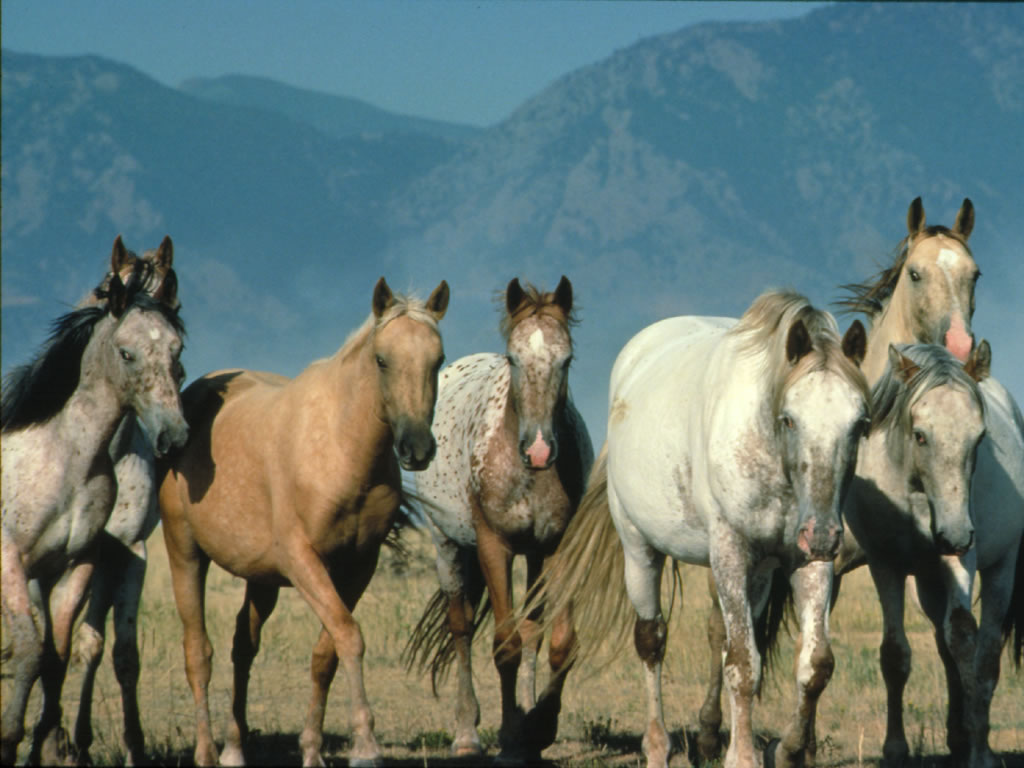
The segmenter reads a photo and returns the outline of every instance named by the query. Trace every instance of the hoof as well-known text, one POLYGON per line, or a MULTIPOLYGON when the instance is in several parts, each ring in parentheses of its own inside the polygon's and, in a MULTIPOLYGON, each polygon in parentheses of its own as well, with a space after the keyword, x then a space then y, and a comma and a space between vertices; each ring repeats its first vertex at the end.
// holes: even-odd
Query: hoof
POLYGON ((354 757, 349 759, 348 763, 351 768, 375 768, 382 764, 381 758, 378 756, 374 757, 368 757, 358 758, 354 757))
POLYGON ((478 756, 483 754, 483 748, 478 738, 475 737, 471 739, 463 739, 454 741, 451 746, 451 753, 453 757, 471 757, 478 756))
POLYGON ((230 746, 226 745, 221 752, 219 762, 220 766, 245 766, 245 760, 243 751, 240 746, 234 745, 230 746))

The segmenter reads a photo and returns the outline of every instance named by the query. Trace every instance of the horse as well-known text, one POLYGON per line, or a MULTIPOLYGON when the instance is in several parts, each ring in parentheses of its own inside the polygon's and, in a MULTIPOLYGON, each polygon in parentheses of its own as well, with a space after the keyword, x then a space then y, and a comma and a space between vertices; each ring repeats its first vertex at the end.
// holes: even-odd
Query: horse
POLYGON ((183 627, 186 676, 194 697, 197 735, 194 757, 197 765, 217 764, 207 693, 213 655, 203 616, 205 583, 210 561, 246 581, 245 600, 238 615, 231 657, 234 664, 233 707, 220 762, 225 765, 243 764, 247 732, 246 705, 250 668, 259 647, 261 628, 275 606, 280 587, 294 585, 323 624, 312 658, 313 693, 300 742, 304 765, 322 765, 323 721, 329 687, 341 659, 349 678, 354 736, 349 765, 373 765, 381 756, 363 680, 364 639, 352 612, 375 570, 382 544, 399 521, 403 496, 400 468, 416 472, 428 466, 437 448, 430 430, 443 351, 438 323, 447 309, 450 289, 444 280, 424 301, 395 295, 382 277, 374 287, 370 315, 331 358, 315 361, 293 379, 270 373, 233 369, 210 373, 193 382, 182 395, 193 436, 184 448, 157 466, 160 476, 158 498, 176 602, 183 627))
POLYGON ((11 653, 15 679, 14 692, 4 708, 2 724, 2 763, 13 763, 23 734, 27 698, 37 677, 42 679, 45 706, 35 729, 30 760, 50 763, 58 759, 57 732, 61 719, 60 694, 69 654, 71 630, 92 571, 100 556, 96 541, 111 515, 118 486, 109 446, 125 416, 133 411, 155 455, 184 443, 188 432, 178 391, 184 374, 180 362, 183 327, 176 313, 147 293, 148 265, 138 261, 126 286, 118 274, 111 277, 98 305, 77 309, 59 318, 48 341, 33 361, 12 371, 5 383, 2 399, 2 564, 3 612, 12 638, 11 653), (33 601, 40 607, 45 635, 41 639, 32 618, 33 601), (38 583, 38 600, 33 600, 32 580, 38 583))
MULTIPOLYGON (((988 712, 979 710, 984 697, 990 698, 989 679, 974 663, 984 644, 993 643, 996 670, 1001 649, 998 624, 990 638, 979 632, 971 612, 973 568, 987 566, 991 553, 1005 547, 999 540, 1008 536, 1016 545, 1023 522, 1010 514, 972 515, 970 507, 980 472, 972 478, 986 428, 985 412, 990 401, 981 386, 990 371, 991 353, 987 341, 976 345, 964 367, 945 348, 923 344, 890 348, 890 365, 873 390, 874 422, 861 447, 857 472, 844 508, 844 519, 863 547, 882 607, 883 623, 880 663, 887 690, 888 713, 882 763, 895 766, 906 762, 909 752, 903 725, 903 692, 910 670, 910 649, 903 627, 906 578, 915 575, 919 603, 934 626, 937 646, 945 667, 949 697, 948 737, 955 764, 997 765, 987 750, 988 712)), ((983 602, 983 617, 993 611, 990 602, 983 602)))
POLYGON ((858 366, 864 355, 865 332, 858 322, 840 339, 834 318, 793 292, 766 292, 740 318, 674 317, 655 323, 634 336, 619 353, 611 373, 608 438, 596 462, 579 509, 532 600, 546 600, 556 608, 573 605, 581 655, 592 653, 601 641, 628 628, 627 595, 635 613, 633 640, 644 669, 649 717, 642 743, 648 766, 666 766, 672 748, 662 713, 660 677, 668 630, 661 609, 660 584, 665 558, 710 567, 717 584, 727 632, 726 679, 732 710, 732 736, 724 763, 728 768, 756 765, 751 719, 752 700, 760 685, 762 652, 769 653, 775 637, 760 636, 752 607, 763 603, 774 569, 783 569, 795 592, 803 639, 797 666, 798 709, 786 740, 799 744, 834 665, 827 635, 827 607, 832 578, 832 561, 843 535, 838 509, 854 468, 857 441, 867 424, 869 391, 858 366))
POLYGON ((574 636, 570 617, 564 612, 556 618, 549 651, 550 679, 538 701, 534 684, 540 637, 530 619, 520 632, 512 628, 512 563, 517 554, 526 557, 528 589, 558 544, 579 503, 594 454, 587 429, 569 394, 568 377, 573 349, 570 327, 575 323, 571 282, 564 275, 553 292, 547 293, 513 279, 506 285, 500 329, 507 348, 504 355, 484 352, 461 358, 442 371, 435 428, 439 446, 434 463, 416 477, 416 491, 436 546, 439 586, 406 647, 407 665, 431 666, 433 687, 454 659, 457 671, 456 727, 451 749, 457 757, 482 753, 477 727, 481 713, 472 682, 471 647, 474 634, 487 608, 494 608, 494 660, 500 679, 502 714, 499 742, 504 757, 535 757, 555 740, 561 695, 574 636), (478 609, 486 587, 489 603, 478 609))
MULTIPOLYGON (((137 641, 137 617, 146 568, 146 542, 159 521, 156 498, 154 453, 134 414, 127 414, 109 445, 117 484, 117 495, 111 516, 96 542, 98 554, 94 566, 89 589, 83 622, 79 626, 74 648, 84 667, 78 710, 71 747, 78 760, 90 763, 89 750, 93 740, 91 713, 95 676, 103 655, 107 615, 113 606, 115 639, 112 657, 116 677, 121 690, 123 721, 123 741, 128 765, 137 765, 144 761, 144 741, 138 704, 139 655, 137 641)), ((140 256, 126 248, 119 234, 112 247, 110 269, 99 284, 77 306, 98 306, 105 302, 111 279, 116 275, 123 281, 127 280, 140 260, 150 265, 144 272, 143 290, 175 312, 180 310, 177 276, 173 268, 173 241, 166 235, 156 249, 147 250, 140 256)), ((63 599, 67 605, 80 605, 83 596, 64 592, 63 599)))

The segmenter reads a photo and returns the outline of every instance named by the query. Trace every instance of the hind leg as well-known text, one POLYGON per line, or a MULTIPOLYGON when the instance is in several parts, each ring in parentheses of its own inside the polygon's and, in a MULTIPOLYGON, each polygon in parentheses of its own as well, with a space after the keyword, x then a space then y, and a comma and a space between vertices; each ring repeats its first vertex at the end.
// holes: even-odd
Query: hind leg
POLYGON ((29 695, 34 684, 39 675, 43 656, 43 641, 32 615, 32 605, 27 576, 21 564, 21 554, 7 535, 5 529, 0 534, 0 574, 2 586, 0 597, 11 645, 10 672, 14 679, 13 689, 10 695, 4 697, 4 705, 0 730, 0 764, 15 765, 18 746, 25 734, 24 721, 29 695))
POLYGON ((232 652, 234 676, 232 708, 232 718, 228 725, 225 737, 225 743, 220 756, 220 764, 225 766, 244 765, 244 744, 249 732, 246 714, 248 689, 251 667, 260 646, 261 629, 276 605, 279 588, 247 582, 244 603, 237 616, 232 652))
POLYGON ((796 609, 800 622, 800 638, 798 642, 796 660, 797 710, 775 751, 775 765, 785 768, 801 765, 811 768, 815 765, 816 745, 814 728, 817 702, 833 673, 834 659, 830 646, 828 632, 829 599, 831 594, 833 567, 832 562, 811 562, 793 572, 790 579, 793 590, 796 609))
POLYGON ((723 661, 726 633, 717 590, 711 570, 707 569, 708 590, 712 599, 708 617, 707 632, 709 651, 709 678, 706 696, 699 713, 700 728, 698 738, 698 751, 703 760, 709 762, 718 758, 722 745, 720 730, 722 721, 721 699, 723 680, 723 661))
POLYGON ((896 572, 877 563, 869 563, 870 569, 880 601, 883 617, 883 635, 879 651, 880 665, 887 692, 887 720, 882 762, 883 768, 898 768, 906 763, 909 753, 904 727, 903 710, 903 693, 911 668, 911 651, 904 629, 904 613, 906 576, 902 571, 896 572))

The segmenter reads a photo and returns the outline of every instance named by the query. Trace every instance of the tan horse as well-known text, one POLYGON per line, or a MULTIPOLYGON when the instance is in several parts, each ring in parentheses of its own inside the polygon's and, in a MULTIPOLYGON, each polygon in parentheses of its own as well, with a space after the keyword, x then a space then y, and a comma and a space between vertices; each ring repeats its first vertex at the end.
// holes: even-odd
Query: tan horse
POLYGON ((249 672, 259 645, 261 627, 274 608, 280 586, 295 586, 324 625, 312 659, 313 694, 300 741, 304 765, 323 764, 320 752, 327 694, 340 657, 350 680, 354 739, 349 765, 373 764, 381 757, 361 672, 365 641, 352 613, 375 569, 381 545, 398 521, 403 498, 399 468, 422 471, 432 459, 436 448, 431 428, 443 349, 437 324, 446 311, 450 291, 443 280, 425 303, 394 296, 382 277, 374 289, 371 315, 332 358, 315 362, 292 381, 274 374, 237 370, 216 372, 193 383, 182 396, 193 437, 174 460, 160 488, 159 499, 177 606, 183 623, 186 672, 195 700, 197 724, 196 765, 218 763, 210 726, 207 694, 212 654, 204 619, 204 586, 210 560, 247 581, 245 600, 238 617, 232 655, 235 667, 232 715, 220 763, 241 764, 247 728, 245 713, 249 672))

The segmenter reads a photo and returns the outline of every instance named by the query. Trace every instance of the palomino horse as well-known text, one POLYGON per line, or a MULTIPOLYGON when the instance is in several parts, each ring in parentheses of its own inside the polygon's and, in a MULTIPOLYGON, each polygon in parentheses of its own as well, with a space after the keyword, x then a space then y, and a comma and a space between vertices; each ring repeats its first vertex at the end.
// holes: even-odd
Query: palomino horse
POLYGON ((245 712, 250 669, 259 645, 262 626, 273 609, 281 586, 295 586, 323 624, 312 660, 313 694, 300 742, 304 765, 323 764, 320 752, 327 693, 340 659, 349 675, 354 735, 349 764, 373 764, 380 756, 362 674, 363 636, 352 612, 375 570, 381 546, 398 521, 403 498, 400 469, 423 470, 436 452, 431 429, 438 373, 444 355, 438 324, 448 305, 449 289, 443 280, 426 302, 394 296, 382 277, 374 289, 371 315, 331 358, 314 362, 293 380, 273 374, 238 370, 214 372, 190 384, 183 396, 193 438, 174 457, 159 489, 159 500, 177 607, 183 624, 186 674, 194 696, 197 726, 196 765, 217 764, 207 697, 212 651, 204 621, 205 580, 211 560, 247 582, 244 605, 238 615, 233 649, 234 685, 232 714, 220 763, 241 765, 248 729, 245 712))
MULTIPOLYGON (((906 577, 914 574, 921 606, 935 627, 936 642, 946 670, 949 698, 948 740, 957 764, 996 765, 987 749, 987 712, 978 708, 990 680, 975 671, 975 657, 984 642, 993 642, 996 670, 1001 646, 997 625, 992 639, 979 634, 971 613, 971 572, 965 580, 963 561, 983 562, 1000 538, 1009 536, 1016 550, 1022 522, 994 508, 992 516, 971 515, 972 477, 987 423, 983 413, 989 402, 982 387, 973 383, 988 376, 990 357, 989 344, 983 340, 972 352, 964 367, 939 345, 916 345, 890 349, 890 365, 873 390, 874 423, 860 450, 857 473, 844 507, 844 520, 863 548, 881 601, 884 621, 880 660, 888 697, 887 733, 882 755, 885 764, 904 764, 909 754, 903 726, 903 691, 909 673, 910 649, 903 627, 906 577), (970 549, 976 535, 978 545, 970 549)), ((1001 606, 1001 615, 1019 615, 1024 605, 1001 606)), ((974 477, 975 485, 982 477, 980 470, 974 477)), ((1014 599, 1024 600, 1019 589, 1014 599)), ((992 607, 983 603, 983 614, 992 607)), ((983 587, 989 576, 983 572, 983 587)))
POLYGON ((634 644, 644 666, 648 697, 648 722, 643 740, 648 766, 667 766, 671 745, 662 714, 660 677, 667 632, 660 605, 660 582, 665 557, 712 568, 727 629, 726 678, 732 710, 732 733, 725 766, 756 766, 752 729, 752 699, 760 684, 761 654, 751 606, 763 603, 772 570, 783 568, 795 591, 803 639, 797 670, 798 708, 789 733, 799 743, 833 667, 827 632, 827 608, 832 579, 832 562, 842 535, 839 513, 843 492, 854 469, 857 440, 867 421, 869 390, 857 366, 863 356, 864 332, 858 322, 841 341, 833 318, 794 293, 766 293, 739 320, 681 316, 656 323, 636 335, 618 355, 611 377, 608 441, 592 472, 587 492, 537 595, 555 606, 574 605, 582 652, 587 652, 614 627, 624 628, 626 592, 635 610, 634 644))
POLYGON ((40 355, 31 363, 13 371, 5 383, 2 401, 2 574, 3 611, 11 634, 15 687, 2 715, 2 763, 13 764, 23 732, 26 701, 36 677, 42 676, 45 706, 35 731, 31 759, 51 763, 58 759, 57 732, 60 722, 60 693, 68 658, 72 625, 99 552, 94 543, 111 516, 117 484, 110 454, 110 443, 127 412, 134 411, 154 453, 160 454, 185 441, 187 432, 178 391, 183 374, 180 362, 182 324, 175 313, 146 293, 146 265, 139 261, 126 288, 118 274, 111 278, 101 305, 78 309, 62 317, 40 355), (45 634, 41 639, 32 620, 30 580, 37 580, 45 634))
MULTIPOLYGON (((91 581, 87 608, 75 642, 76 655, 85 663, 79 706, 73 737, 73 749, 80 761, 89 762, 89 749, 92 743, 91 709, 95 676, 103 655, 106 617, 114 607, 114 645, 112 657, 116 677, 120 687, 124 725, 123 740, 128 765, 139 765, 144 759, 144 740, 138 706, 139 653, 137 643, 137 617, 146 568, 146 541, 160 520, 156 503, 155 456, 134 415, 129 414, 122 422, 109 446, 117 483, 117 496, 110 519, 97 539, 98 554, 91 581)), ((114 274, 125 281, 140 259, 150 265, 142 288, 154 298, 176 312, 180 307, 177 292, 178 281, 173 266, 173 242, 166 236, 157 248, 145 251, 140 257, 126 248, 119 235, 113 245, 110 270, 99 285, 79 306, 99 305, 105 300, 105 293, 114 274)), ((76 603, 82 599, 79 595, 65 595, 64 599, 76 603)))
POLYGON ((430 662, 434 681, 455 656, 458 679, 455 737, 451 748, 457 756, 481 753, 477 728, 481 711, 472 684, 471 643, 481 616, 473 617, 486 585, 495 620, 494 657, 501 683, 502 715, 500 741, 503 754, 522 753, 534 757, 555 739, 562 687, 574 635, 568 614, 556 617, 549 656, 551 679, 535 707, 535 667, 541 636, 527 620, 519 636, 509 621, 512 606, 511 571, 514 555, 526 555, 528 587, 534 583, 546 558, 554 551, 580 500, 593 457, 590 437, 568 393, 568 372, 573 353, 569 326, 573 323, 571 282, 563 276, 554 293, 543 293, 514 279, 507 285, 501 329, 506 342, 506 355, 483 353, 462 358, 446 368, 441 377, 435 430, 439 441, 438 457, 416 480, 436 546, 440 589, 423 615, 406 652, 411 665, 418 654, 424 667, 430 662))
MULTIPOLYGON (((972 652, 962 642, 956 646, 975 655, 976 678, 984 681, 975 688, 978 697, 964 709, 950 708, 949 746, 958 760, 967 752, 965 729, 970 731, 970 753, 981 756, 979 765, 988 765, 992 755, 987 745, 990 701, 998 680, 1000 649, 1014 626, 1024 626, 1024 616, 1007 611, 1011 605, 1021 604, 1012 586, 1024 580, 1019 552, 1024 516, 1024 449, 1019 410, 1009 393, 991 376, 979 385, 988 406, 985 411, 987 434, 981 444, 972 490, 972 508, 976 517, 1002 521, 1003 531, 993 540, 994 526, 978 533, 978 550, 964 558, 956 576, 959 583, 973 585, 974 572, 985 564, 982 582, 982 620, 972 652), (953 721, 967 710, 973 725, 953 721), (982 536, 987 539, 984 550, 980 549, 982 536)), ((887 351, 891 343, 942 343, 959 361, 967 360, 972 348, 971 330, 975 284, 980 273, 966 242, 974 226, 974 208, 969 198, 964 200, 951 229, 938 225, 926 226, 924 209, 919 197, 908 206, 907 222, 908 233, 897 248, 895 263, 864 283, 844 286, 849 295, 842 303, 847 310, 864 313, 870 323, 866 357, 862 367, 870 384, 877 382, 888 362, 887 351)), ((720 750, 723 621, 714 601, 707 628, 711 647, 711 678, 707 696, 700 712, 701 731, 698 743, 702 756, 711 760, 720 750)), ((854 533, 847 528, 836 566, 832 601, 836 601, 842 575, 866 563, 866 556, 854 533)), ((947 644, 955 629, 947 620, 944 630, 947 644)), ((897 666, 909 671, 909 648, 905 648, 905 659, 897 666)), ((814 739, 805 759, 813 762, 814 739)), ((906 741, 893 733, 892 745, 906 741)), ((902 750, 894 745, 889 751, 896 756, 902 750)), ((1019 631, 1016 658, 1020 658, 1019 631)))

